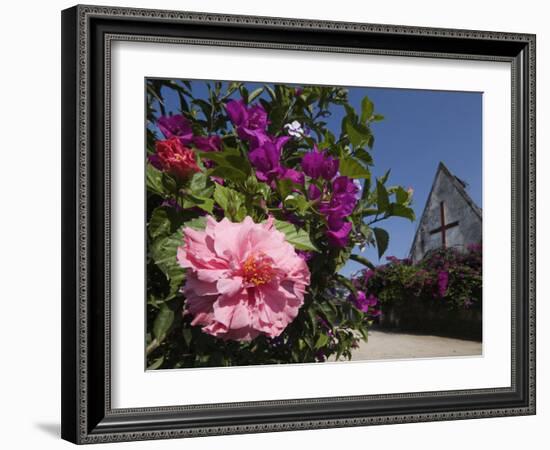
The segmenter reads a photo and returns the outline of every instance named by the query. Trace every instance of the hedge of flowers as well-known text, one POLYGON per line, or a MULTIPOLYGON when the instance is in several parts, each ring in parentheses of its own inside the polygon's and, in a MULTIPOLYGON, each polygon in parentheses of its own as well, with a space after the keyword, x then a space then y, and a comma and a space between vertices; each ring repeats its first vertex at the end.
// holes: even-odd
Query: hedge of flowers
POLYGON ((428 310, 442 308, 453 311, 457 311, 467 309, 480 310, 482 305, 482 246, 477 244, 468 246, 465 252, 452 248, 441 248, 429 253, 419 262, 414 264, 408 259, 400 259, 393 257, 388 257, 388 263, 375 268, 361 271, 353 281, 361 297, 369 298, 373 302, 379 302, 382 313, 389 307, 398 308, 417 302, 419 307, 428 310))
POLYGON ((373 137, 371 125, 384 118, 375 112, 373 103, 365 96, 358 112, 349 103, 346 89, 336 87, 264 85, 250 92, 244 83, 206 83, 207 95, 198 96, 190 82, 171 80, 147 80, 147 323, 146 350, 149 369, 164 368, 324 361, 330 356, 351 358, 351 349, 367 336, 367 328, 376 314, 372 300, 362 300, 352 283, 338 273, 350 258, 372 267, 368 261, 351 253, 355 246, 376 245, 381 255, 388 245, 389 233, 373 224, 393 216, 415 218, 410 206, 411 193, 399 186, 385 187, 389 173, 378 179, 371 179, 373 137), (334 108, 343 108, 344 114, 339 135, 332 132, 326 123, 334 108), (178 111, 167 111, 164 95, 177 96, 178 111))

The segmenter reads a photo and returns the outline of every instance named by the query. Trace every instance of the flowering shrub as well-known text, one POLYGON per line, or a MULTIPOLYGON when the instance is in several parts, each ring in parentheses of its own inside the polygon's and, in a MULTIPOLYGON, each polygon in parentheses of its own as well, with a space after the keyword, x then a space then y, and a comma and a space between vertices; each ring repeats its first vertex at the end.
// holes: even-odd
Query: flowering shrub
POLYGON ((375 268, 362 271, 353 281, 354 285, 362 292, 366 292, 371 298, 379 300, 383 314, 389 307, 402 308, 416 302, 426 311, 441 308, 453 311, 466 310, 480 310, 482 303, 482 256, 481 245, 470 245, 465 253, 453 248, 441 248, 426 255, 423 260, 413 265, 409 259, 398 259, 394 257, 388 257, 388 263, 375 268))
POLYGON ((350 258, 372 267, 367 260, 351 253, 355 245, 375 245, 383 255, 388 243, 388 232, 372 225, 394 215, 414 220, 410 193, 399 186, 386 187, 388 175, 372 180, 372 123, 383 119, 366 96, 358 113, 349 104, 346 89, 336 87, 264 85, 250 93, 244 83, 205 83, 205 95, 198 96, 190 81, 147 80, 147 98, 147 357, 149 369, 164 368, 325 361, 329 356, 351 358, 351 350, 367 337, 367 326, 378 313, 373 297, 363 297, 351 282, 338 273, 350 258), (325 121, 337 107, 344 113, 339 134, 332 132, 325 121), (179 99, 177 109, 168 114, 164 95, 179 99))

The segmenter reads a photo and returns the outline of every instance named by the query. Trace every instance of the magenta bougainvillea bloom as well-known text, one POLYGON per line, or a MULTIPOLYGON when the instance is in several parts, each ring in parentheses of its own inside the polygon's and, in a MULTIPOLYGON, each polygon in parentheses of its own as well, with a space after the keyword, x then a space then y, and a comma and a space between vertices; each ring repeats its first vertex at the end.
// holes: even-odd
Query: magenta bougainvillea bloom
POLYGON ((259 146, 249 152, 248 156, 251 163, 256 170, 256 176, 260 181, 269 182, 276 178, 281 176, 284 170, 280 163, 280 159, 283 145, 291 138, 287 137, 281 137, 279 138, 266 140, 259 146))
POLYGON ((320 189, 315 185, 314 184, 310 184, 307 191, 309 200, 314 201, 318 200, 321 197, 322 193, 320 189))
POLYGON ((209 151, 216 152, 221 150, 222 142, 220 136, 216 135, 213 135, 208 137, 202 136, 197 136, 193 137, 193 144, 200 150, 208 152, 209 151))
POLYGON ((243 100, 232 100, 226 104, 226 110, 229 118, 235 127, 238 135, 242 139, 251 143, 253 147, 260 145, 264 142, 270 138, 266 133, 266 128, 269 122, 268 121, 267 113, 261 105, 257 104, 253 106, 247 106, 243 100))
POLYGON ((328 228, 326 234, 329 244, 334 247, 339 248, 345 247, 348 243, 350 233, 352 229, 352 224, 348 221, 344 221, 344 220, 334 216, 328 217, 328 228))
POLYGON ((444 297, 446 293, 448 287, 449 279, 449 273, 446 271, 440 271, 438 274, 438 286, 439 296, 444 297))
POLYGON ((293 169, 283 167, 280 162, 282 148, 289 139, 288 137, 280 137, 267 140, 261 145, 250 151, 248 155, 251 163, 256 170, 256 176, 258 180, 272 184, 278 179, 288 179, 297 184, 303 185, 305 180, 303 173, 297 171, 293 169))
POLYGON ((287 169, 283 169, 282 176, 280 176, 284 179, 287 179, 291 181, 296 184, 303 185, 305 181, 305 178, 303 173, 294 169, 286 168, 287 169))
POLYGON ((302 159, 301 164, 302 169, 305 174, 310 177, 315 179, 320 177, 322 172, 323 164, 325 160, 324 156, 321 152, 317 151, 316 146, 315 149, 305 154, 302 159))
POLYGON ((183 145, 191 143, 193 136, 191 122, 182 115, 174 115, 170 116, 163 116, 158 119, 157 124, 160 131, 167 138, 178 137, 183 145))
POLYGON ((183 145, 177 136, 174 136, 169 139, 157 141, 155 144, 155 154, 149 155, 148 159, 154 167, 169 174, 179 181, 183 181, 191 176, 195 173, 201 171, 197 164, 195 154, 193 150, 183 145))
POLYGON ((279 336, 296 317, 303 303, 305 292, 310 282, 310 273, 306 262, 296 252, 293 246, 287 242, 284 234, 276 230, 271 219, 258 225, 248 216, 240 223, 234 223, 225 218, 219 222, 208 215, 205 231, 184 228, 184 244, 178 248, 177 259, 180 265, 186 269, 186 281, 182 291, 186 295, 185 313, 193 316, 192 324, 201 326, 203 332, 226 340, 249 341, 262 334, 272 338, 279 336))
POLYGON ((368 297, 365 292, 361 291, 357 291, 357 295, 352 297, 358 309, 365 313, 369 313, 374 316, 379 315, 379 311, 372 308, 378 304, 378 298, 371 293, 368 297))
POLYGON ((316 146, 314 146, 314 150, 304 155, 301 162, 302 168, 305 174, 315 179, 322 177, 326 180, 331 180, 337 174, 339 167, 339 160, 327 155, 323 152, 319 152, 316 146))
MULTIPOLYGON (((357 196, 358 188, 351 178, 344 176, 338 176, 332 182, 332 193, 329 199, 322 201, 319 205, 319 211, 324 214, 327 220, 327 236, 330 244, 338 248, 345 247, 348 242, 349 234, 352 229, 352 224, 345 219, 353 212, 357 203, 357 196)), ((321 194, 314 189, 313 192, 308 192, 309 197, 321 194)))

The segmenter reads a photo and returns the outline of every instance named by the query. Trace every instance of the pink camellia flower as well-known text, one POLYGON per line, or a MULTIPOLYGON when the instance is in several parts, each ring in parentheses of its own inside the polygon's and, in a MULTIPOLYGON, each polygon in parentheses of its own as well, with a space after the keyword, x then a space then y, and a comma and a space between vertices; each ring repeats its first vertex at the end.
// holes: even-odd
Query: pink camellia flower
POLYGON ((258 225, 248 216, 240 223, 234 223, 225 218, 219 222, 208 215, 205 231, 184 228, 184 245, 178 248, 177 259, 180 265, 186 269, 186 281, 182 290, 186 297, 184 314, 191 314, 193 318, 192 325, 202 325, 202 331, 225 340, 249 341, 262 334, 272 338, 279 336, 296 317, 303 302, 306 289, 310 282, 310 273, 306 262, 297 253, 292 245, 287 242, 284 234, 276 230, 272 219, 258 225))
POLYGON ((167 173, 173 176, 180 181, 185 180, 200 170, 196 162, 195 154, 192 149, 185 147, 181 142, 178 137, 174 136, 169 139, 157 141, 155 145, 155 154, 149 156, 149 161, 154 167, 167 173))

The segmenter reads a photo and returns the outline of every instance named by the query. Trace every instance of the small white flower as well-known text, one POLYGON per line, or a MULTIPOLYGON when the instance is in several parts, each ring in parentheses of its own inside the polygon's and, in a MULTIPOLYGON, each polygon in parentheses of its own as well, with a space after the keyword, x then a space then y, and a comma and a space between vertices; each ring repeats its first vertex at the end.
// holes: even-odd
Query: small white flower
POLYGON ((304 130, 301 125, 296 119, 292 123, 288 123, 284 125, 284 128, 287 129, 288 134, 293 137, 298 139, 301 138, 304 134, 304 130))
POLYGON ((361 182, 357 179, 354 179, 353 182, 357 188, 358 189, 356 194, 356 198, 359 199, 361 198, 362 194, 362 186, 361 182))

